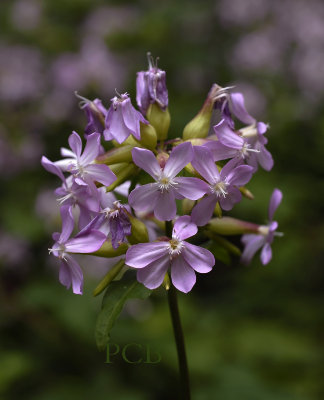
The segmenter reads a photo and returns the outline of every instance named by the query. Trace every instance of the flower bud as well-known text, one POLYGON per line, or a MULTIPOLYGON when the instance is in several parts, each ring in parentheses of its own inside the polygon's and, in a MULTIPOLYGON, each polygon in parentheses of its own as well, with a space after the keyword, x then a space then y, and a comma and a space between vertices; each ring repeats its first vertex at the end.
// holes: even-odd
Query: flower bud
POLYGON ((229 217, 224 217, 222 218, 215 218, 211 219, 206 227, 207 231, 223 235, 237 235, 247 233, 259 233, 258 228, 259 230, 259 225, 229 217))
POLYGON ((170 124, 170 119, 171 121, 170 114, 167 107, 165 111, 164 111, 155 103, 150 105, 147 111, 146 117, 150 124, 155 128, 158 140, 165 140, 167 137, 170 124))
POLYGON ((148 232, 146 226, 143 222, 129 214, 128 216, 131 224, 131 235, 127 236, 128 241, 133 245, 134 244, 142 243, 150 241, 149 240, 148 232))
POLYGON ((111 258, 125 254, 129 247, 130 246, 126 243, 121 243, 119 247, 116 249, 113 248, 111 241, 105 241, 101 248, 95 252, 91 253, 91 255, 101 257, 107 258, 111 258))
POLYGON ((195 200, 185 199, 183 200, 182 201, 182 211, 183 215, 187 215, 190 214, 195 204, 195 200))
POLYGON ((132 160, 132 156, 131 151, 134 146, 128 145, 124 145, 126 146, 121 146, 117 148, 114 148, 96 158, 96 163, 109 165, 118 163, 131 162, 132 160))
POLYGON ((219 100, 220 96, 224 95, 224 89, 217 85, 218 84, 213 84, 203 105, 203 106, 199 112, 185 127, 183 131, 183 139, 187 140, 195 138, 203 138, 207 137, 210 128, 210 124, 213 110, 215 102, 219 100))
POLYGON ((141 122, 140 126, 141 140, 137 141, 141 146, 147 148, 151 150, 155 149, 157 144, 157 134, 155 129, 152 125, 148 124, 142 124, 141 122))
POLYGON ((244 187, 240 187, 239 189, 242 195, 247 198, 251 200, 255 199, 254 198, 254 196, 252 192, 246 188, 244 187))
POLYGON ((166 163, 169 157, 169 155, 165 152, 161 151, 163 152, 159 152, 156 158, 157 158, 157 160, 161 168, 164 169, 166 163))

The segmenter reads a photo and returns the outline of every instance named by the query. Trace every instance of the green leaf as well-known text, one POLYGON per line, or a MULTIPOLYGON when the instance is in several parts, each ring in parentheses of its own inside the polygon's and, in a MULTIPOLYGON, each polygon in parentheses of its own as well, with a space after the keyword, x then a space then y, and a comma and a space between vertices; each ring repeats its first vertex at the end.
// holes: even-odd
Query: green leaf
POLYGON ((222 262, 226 265, 230 265, 231 261, 231 259, 229 251, 222 246, 222 245, 218 243, 213 241, 209 241, 207 245, 205 246, 208 250, 212 252, 216 259, 222 262))
POLYGON ((103 351, 108 344, 110 332, 125 303, 129 299, 134 298, 145 299, 151 294, 151 290, 148 289, 136 280, 136 276, 132 271, 125 274, 123 278, 119 281, 112 282, 107 289, 103 298, 102 309, 98 316, 96 326, 96 331, 95 333, 97 346, 99 350, 103 351))

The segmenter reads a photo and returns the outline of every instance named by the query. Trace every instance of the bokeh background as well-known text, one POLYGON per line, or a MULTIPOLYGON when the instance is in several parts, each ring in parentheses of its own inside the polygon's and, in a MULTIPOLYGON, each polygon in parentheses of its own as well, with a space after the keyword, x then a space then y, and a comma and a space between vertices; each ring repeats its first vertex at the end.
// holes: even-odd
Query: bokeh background
POLYGON ((165 293, 161 289, 147 301, 130 301, 112 332, 112 341, 121 346, 136 342, 160 352, 162 359, 158 364, 128 364, 120 357, 116 357, 113 364, 105 364, 106 356, 96 349, 94 334, 95 321, 100 307, 100 298, 93 298, 91 292, 108 268, 107 261, 84 258, 80 261, 87 274, 84 296, 76 296, 59 284, 57 263, 48 256, 52 232, 60 229, 57 204, 52 192, 58 181, 39 166, 42 153, 55 161, 73 129, 82 134, 85 124, 85 118, 74 95, 75 90, 90 98, 100 97, 107 105, 116 87, 120 93, 127 91, 135 98, 135 71, 146 69, 146 51, 160 57, 160 67, 167 71, 173 136, 180 136, 185 123, 198 111, 212 83, 216 82, 222 86, 235 85, 246 97, 248 110, 260 120, 270 123, 268 147, 275 159, 275 166, 270 173, 260 170, 248 187, 256 195, 253 202, 246 199, 234 209, 232 215, 258 223, 265 223, 269 196, 275 186, 284 192, 283 202, 275 215, 285 236, 274 241, 272 262, 264 268, 257 256, 249 267, 241 266, 238 259, 218 261, 212 273, 200 276, 190 295, 180 295, 180 304, 186 338, 194 399, 251 400, 312 400, 324 398, 323 367, 324 246, 323 194, 324 122, 324 3, 319 0, 266 0, 176 1, 32 0, 1 0, 0 9, 0 227, 0 398, 32 400, 117 399, 176 399, 177 363, 165 293))

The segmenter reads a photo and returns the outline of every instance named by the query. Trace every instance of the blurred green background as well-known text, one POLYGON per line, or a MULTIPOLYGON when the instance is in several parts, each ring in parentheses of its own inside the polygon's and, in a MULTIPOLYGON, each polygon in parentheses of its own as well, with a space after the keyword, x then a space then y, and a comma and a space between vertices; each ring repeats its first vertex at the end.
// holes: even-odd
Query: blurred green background
POLYGON ((324 107, 324 3, 319 0, 276 0, 166 1, 40 0, 0 0, 0 143, 1 189, 0 206, 0 399, 49 400, 100 399, 176 399, 177 363, 165 293, 162 289, 146 301, 130 301, 112 332, 112 341, 123 347, 127 343, 150 345, 153 351, 160 352, 162 359, 158 364, 128 364, 118 355, 111 364, 105 363, 106 355, 97 351, 94 338, 94 327, 101 300, 92 297, 91 292, 107 269, 107 260, 80 259, 87 274, 84 296, 75 296, 58 283, 58 263, 48 256, 52 232, 61 229, 53 191, 58 181, 39 166, 42 153, 55 161, 73 129, 82 134, 85 124, 85 118, 73 94, 75 90, 90 98, 101 97, 107 105, 116 88, 121 93, 128 91, 135 100, 135 72, 146 68, 146 51, 160 57, 160 65, 167 73, 173 136, 181 136, 183 125, 197 113, 213 81, 222 86, 234 85, 245 94, 248 111, 260 120, 270 123, 268 147, 275 159, 275 166, 270 173, 260 170, 248 186, 255 196, 254 202, 244 199, 230 215, 258 223, 265 223, 269 198, 274 187, 282 189, 284 199, 275 217, 284 236, 274 241, 272 262, 263 268, 257 255, 250 267, 243 267, 236 258, 228 265, 218 262, 211 274, 199 275, 197 283, 190 295, 179 295, 186 339, 194 399, 249 400, 312 400, 324 398, 323 367, 324 248, 322 244, 324 233, 323 207, 324 107))

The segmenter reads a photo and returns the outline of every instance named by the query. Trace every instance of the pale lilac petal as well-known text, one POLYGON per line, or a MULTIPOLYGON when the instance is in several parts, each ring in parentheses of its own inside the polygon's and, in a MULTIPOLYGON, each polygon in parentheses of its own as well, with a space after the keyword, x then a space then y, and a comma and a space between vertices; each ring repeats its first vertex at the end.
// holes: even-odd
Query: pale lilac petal
POLYGON ((219 201, 220 205, 223 210, 228 211, 232 209, 234 205, 235 204, 241 201, 242 197, 240 190, 235 187, 231 186, 227 189, 227 193, 226 197, 222 197, 222 196, 219 197, 219 201))
POLYGON ((124 142, 130 134, 131 133, 125 124, 124 121, 121 107, 117 107, 115 111, 112 105, 108 111, 106 118, 106 129, 109 133, 110 135, 106 136, 107 134, 104 132, 105 139, 108 140, 111 134, 117 142, 120 143, 124 142))
POLYGON ((67 158, 65 159, 64 159, 57 161, 54 162, 54 165, 61 169, 63 171, 72 172, 70 171, 76 167, 76 159, 74 158, 67 158))
POLYGON ((47 171, 56 175, 64 182, 65 182, 65 178, 61 170, 57 165, 52 162, 47 158, 44 155, 41 160, 41 163, 42 165, 47 171))
POLYGON ((269 227, 269 229, 272 233, 273 232, 278 228, 278 223, 277 221, 273 221, 268 225, 269 227))
POLYGON ((241 186, 245 185, 246 184, 251 180, 253 173, 253 167, 246 165, 241 165, 232 170, 230 174, 227 175, 227 179, 226 180, 230 185, 241 186))
POLYGON ((217 197, 213 194, 209 195, 208 195, 201 200, 193 209, 191 215, 192 221, 198 226, 203 226, 207 224, 212 217, 217 201, 217 197))
POLYGON ((176 208, 175 196, 173 191, 172 190, 166 191, 160 192, 154 208, 154 214, 156 218, 162 221, 166 221, 171 220, 175 218, 177 209, 176 208))
POLYGON ((74 228, 74 219, 72 213, 72 206, 68 205, 65 205, 60 208, 60 212, 62 221, 62 231, 59 240, 60 243, 65 243, 69 238, 74 228))
POLYGON ((261 166, 261 167, 267 171, 270 171, 272 168, 274 164, 274 162, 271 154, 262 144, 260 147, 260 152, 258 153, 256 153, 256 155, 258 162, 261 166))
POLYGON ((89 164, 94 161, 95 158, 99 155, 100 147, 100 140, 101 136, 100 133, 91 133, 87 138, 86 146, 82 155, 80 158, 80 163, 85 166, 89 164))
POLYGON ((172 178, 176 176, 184 167, 192 161, 193 157, 193 150, 191 142, 184 142, 173 149, 168 160, 167 160, 166 164, 164 168, 164 173, 167 177, 172 178))
POLYGON ((276 210, 280 204, 282 200, 282 193, 279 189, 275 188, 273 192, 270 200, 269 207, 268 215, 269 221, 272 221, 274 214, 276 210))
POLYGON ((212 141, 209 141, 205 144, 203 146, 207 147, 212 153, 214 161, 226 160, 227 159, 231 158, 236 157, 238 150, 224 145, 218 141, 210 140, 212 141))
POLYGON ((62 147, 60 150, 60 152, 63 157, 67 157, 75 159, 76 157, 75 153, 74 153, 70 150, 66 148, 62 147))
POLYGON ((146 149, 142 149, 135 146, 132 150, 132 157, 135 164, 149 174, 156 180, 160 174, 161 170, 161 167, 160 167, 158 162, 152 151, 146 149))
POLYGON ((73 133, 70 135, 68 140, 69 142, 70 147, 77 158, 79 159, 81 155, 82 149, 82 142, 80 137, 74 130, 73 133))
POLYGON ((72 283, 72 289, 74 294, 83 294, 83 274, 81 269, 78 263, 72 257, 67 255, 66 257, 66 261, 62 261, 59 273, 59 279, 61 283, 69 289, 72 283))
POLYGON ((84 207, 79 204, 80 213, 79 217, 78 226, 80 230, 81 230, 87 226, 90 222, 92 217, 90 212, 89 209, 84 207))
POLYGON ((178 218, 177 219, 174 225, 173 231, 173 235, 175 235, 178 239, 183 240, 195 235, 197 233, 198 229, 196 224, 191 221, 191 217, 189 215, 185 215, 178 218))
POLYGON ((95 230, 91 230, 86 233, 77 235, 76 237, 69 240, 65 243, 65 247, 67 252, 72 253, 91 253, 99 250, 102 245, 106 239, 106 236, 101 232, 95 230))
POLYGON ((161 242, 143 243, 138 244, 132 246, 127 250, 125 263, 131 267, 136 268, 143 268, 147 266, 151 263, 157 260, 162 258, 166 255, 170 255, 168 253, 169 244, 167 242, 159 241, 161 242))
POLYGON ((178 184, 175 186, 175 190, 183 196, 191 200, 197 200, 199 199, 206 193, 210 190, 209 185, 200 179, 192 177, 178 177, 173 180, 178 184))
POLYGON ((246 234, 242 236, 241 240, 245 246, 244 250, 241 256, 241 262, 245 264, 246 264, 250 263, 252 259, 255 254, 265 243, 265 237, 261 235, 253 234, 246 234))
MULTIPOLYGON (((140 113, 134 108, 129 100, 130 104, 128 105, 123 106, 123 115, 125 124, 130 131, 131 131, 135 138, 139 140, 141 139, 140 132, 140 122, 146 124, 150 123, 141 115, 143 114, 140 113)), ((126 103, 124 101, 122 104, 126 103)))
POLYGON ((244 143, 244 139, 235 133, 228 125, 225 120, 223 120, 214 126, 214 130, 219 140, 222 144, 231 148, 239 150, 243 147, 244 143))
POLYGON ((267 131, 268 127, 268 125, 263 122, 258 122, 257 125, 257 130, 260 135, 262 135, 267 131))
POLYGON ((196 276, 194 271, 181 255, 172 260, 171 265, 171 279, 174 286, 179 290, 185 293, 187 293, 191 290, 194 285, 196 281, 196 276))
POLYGON ((137 211, 148 212, 154 209, 155 206, 159 197, 160 192, 159 192, 157 184, 150 183, 136 188, 129 194, 128 201, 131 206, 137 211))
POLYGON ((150 289, 155 289, 160 286, 163 282, 166 273, 170 264, 169 254, 151 263, 147 267, 137 270, 137 280, 145 286, 150 289))
POLYGON ((210 271, 215 264, 215 259, 212 253, 206 249, 186 242, 185 247, 181 254, 182 254, 187 263, 196 271, 200 273, 206 273, 210 271))
POLYGON ((198 173, 204 178, 211 184, 215 183, 219 181, 220 175, 217 167, 214 162, 212 153, 207 146, 194 146, 194 157, 191 163, 198 173))
POLYGON ((266 243, 263 247, 261 252, 261 256, 260 256, 262 264, 265 265, 269 263, 271 261, 272 257, 272 251, 271 247, 269 243, 266 243))
POLYGON ((255 120, 247 111, 245 107, 244 98, 242 94, 237 92, 238 93, 231 93, 230 98, 231 96, 231 106, 233 114, 241 121, 246 124, 252 124, 256 121, 255 120))
POLYGON ((99 182, 106 186, 110 185, 117 179, 116 175, 112 172, 108 166, 103 164, 90 164, 85 168, 85 172, 95 181, 99 182))

